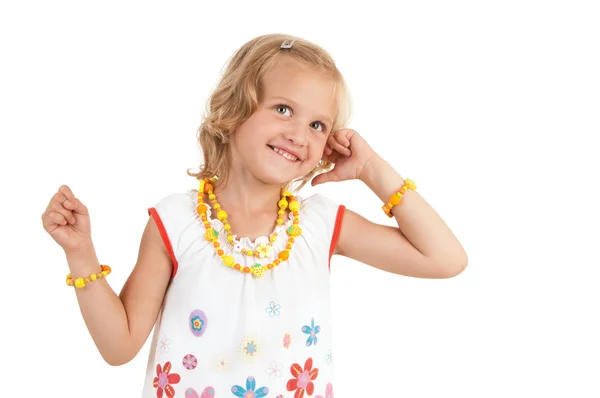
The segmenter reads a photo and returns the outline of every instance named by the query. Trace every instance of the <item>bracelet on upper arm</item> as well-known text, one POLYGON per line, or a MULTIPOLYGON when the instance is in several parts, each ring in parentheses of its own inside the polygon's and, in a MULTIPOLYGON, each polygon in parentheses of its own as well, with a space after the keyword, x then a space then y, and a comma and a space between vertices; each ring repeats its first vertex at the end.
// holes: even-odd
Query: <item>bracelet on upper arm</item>
POLYGON ((88 283, 95 280, 104 278, 111 273, 111 268, 106 265, 101 265, 101 272, 96 273, 92 274, 88 277, 84 278, 77 278, 74 282, 70 273, 67 275, 66 282, 67 286, 74 286, 77 288, 83 288, 88 283))
POLYGON ((414 182, 409 179, 405 179, 405 183, 400 189, 399 191, 390 196, 389 203, 383 205, 382 208, 386 215, 391 218, 393 216, 391 212, 392 208, 400 203, 401 199, 404 194, 408 189, 415 190, 417 188, 414 182))

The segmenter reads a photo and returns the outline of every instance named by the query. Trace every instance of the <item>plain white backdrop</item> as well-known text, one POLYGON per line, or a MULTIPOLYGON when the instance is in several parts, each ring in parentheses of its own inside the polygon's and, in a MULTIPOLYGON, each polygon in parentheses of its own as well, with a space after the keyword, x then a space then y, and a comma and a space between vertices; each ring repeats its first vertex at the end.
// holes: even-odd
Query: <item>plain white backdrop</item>
MULTIPOLYGON (((392 275, 337 256, 332 262, 332 273, 337 397, 600 397, 599 255, 600 193, 598 188, 600 115, 600 13, 594 1, 457 1, 403 2, 215 2, 185 1, 169 2, 3 2, 0 8, 0 155, 2 227, 0 244, 2 253, 0 350, 1 396, 24 397, 44 392, 72 398, 139 397, 149 349, 148 343, 131 363, 115 368, 104 363, 85 328, 74 293, 64 282, 68 269, 62 251, 42 228, 41 215, 57 187, 67 183, 91 211, 93 238, 101 261, 114 267, 108 283, 119 292, 135 262, 148 209, 166 194, 197 187, 185 169, 199 166, 200 154, 195 136, 208 96, 229 56, 246 41, 263 33, 282 32, 301 36, 323 46, 333 55, 351 87, 355 110, 351 125, 405 177, 414 179, 422 196, 437 210, 463 244, 469 256, 469 267, 457 278, 429 281, 392 275)), ((304 196, 316 190, 378 222, 389 223, 376 196, 358 181, 307 188, 304 196)))

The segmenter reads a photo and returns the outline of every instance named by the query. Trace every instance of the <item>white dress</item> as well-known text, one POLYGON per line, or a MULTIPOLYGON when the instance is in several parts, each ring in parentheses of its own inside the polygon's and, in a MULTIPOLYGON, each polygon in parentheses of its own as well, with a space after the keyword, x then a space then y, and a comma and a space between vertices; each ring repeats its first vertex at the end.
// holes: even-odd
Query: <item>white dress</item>
MULTIPOLYGON (((205 228, 197 211, 197 189, 168 195, 147 211, 155 220, 173 263, 173 274, 154 331, 142 394, 142 398, 167 397, 241 397, 246 398, 277 397, 333 397, 332 331, 331 326, 329 264, 338 237, 345 208, 318 193, 305 199, 296 196, 299 205, 299 224, 303 233, 296 238, 289 259, 258 277, 225 266, 211 243, 204 238, 205 228)), ((276 229, 278 236, 269 255, 263 259, 252 258, 239 253, 227 243, 223 224, 217 219, 211 219, 210 207, 207 216, 212 226, 219 234, 221 248, 241 265, 250 267, 256 263, 269 264, 287 244, 286 228, 292 225, 292 216, 276 229)), ((255 245, 268 242, 268 237, 261 237, 252 242, 247 238, 239 239, 241 246, 254 251, 255 245)))

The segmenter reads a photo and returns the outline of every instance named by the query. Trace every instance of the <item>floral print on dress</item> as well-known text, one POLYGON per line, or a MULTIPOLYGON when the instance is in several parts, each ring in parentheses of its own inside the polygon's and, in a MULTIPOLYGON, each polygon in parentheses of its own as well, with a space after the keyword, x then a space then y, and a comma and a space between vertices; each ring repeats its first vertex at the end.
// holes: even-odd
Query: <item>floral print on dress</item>
POLYGON ((253 376, 249 376, 246 381, 246 389, 238 385, 234 385, 231 390, 233 394, 237 397, 244 398, 261 398, 266 397, 270 390, 266 387, 261 387, 256 390, 256 381, 253 376))
POLYGON ((256 335, 252 335, 254 336, 249 336, 245 337, 240 346, 239 350, 241 353, 243 359, 253 363, 257 357, 262 355, 262 345, 258 341, 256 335))
POLYGON ((278 304, 276 304, 272 301, 266 309, 267 313, 271 316, 269 317, 279 316, 280 314, 280 305, 278 304))
POLYGON ((229 370, 229 361, 222 356, 216 361, 216 367, 219 372, 228 372, 229 370))
POLYGON ((325 359, 327 364, 331 364, 333 361, 333 356, 331 348, 327 353, 325 359))
POLYGON ((184 368, 188 370, 192 370, 196 368, 197 364, 198 364, 197 359, 194 355, 190 354, 187 354, 183 359, 183 364, 184 368))
POLYGON ((157 389, 157 397, 162 398, 164 392, 168 398, 173 398, 175 395, 175 391, 172 384, 176 384, 180 382, 180 376, 175 373, 170 373, 171 369, 171 362, 166 362, 162 368, 160 364, 157 364, 156 371, 157 375, 153 381, 153 387, 157 389))
POLYGON ((289 348, 291 344, 291 337, 290 333, 286 333, 284 336, 283 340, 283 344, 284 348, 289 349, 289 348))
POLYGON ((320 333, 321 327, 319 326, 315 326, 314 318, 312 318, 311 321, 311 326, 306 325, 302 327, 302 332, 309 335, 309 336, 306 342, 306 346, 309 347, 314 344, 315 346, 317 343, 317 338, 316 334, 320 333))
POLYGON ((312 358, 308 358, 305 363, 304 368, 303 368, 297 363, 292 365, 290 370, 293 378, 289 380, 286 386, 287 390, 292 392, 295 391, 294 398, 303 398, 305 392, 310 396, 312 396, 314 389, 314 385, 313 381, 318 377, 319 370, 316 368, 312 369, 313 363, 312 358))
POLYGON ((324 396, 320 395, 318 395, 314 398, 334 398, 333 392, 333 388, 331 383, 328 383, 326 387, 325 394, 324 396))
POLYGON ((171 342, 173 341, 170 339, 165 335, 162 336, 160 343, 160 352, 161 354, 165 354, 169 352, 171 342))
POLYGON ((282 375, 282 371, 283 365, 279 364, 275 361, 273 361, 266 370, 266 372, 270 377, 271 381, 272 380, 276 378, 280 378, 282 375))
POLYGON ((207 319, 205 313, 200 310, 195 310, 190 313, 189 321, 192 334, 198 337, 202 336, 205 332, 207 327, 207 319))
POLYGON ((185 393, 185 398, 213 398, 215 395, 215 389, 212 387, 206 387, 200 396, 193 388, 188 388, 185 393))

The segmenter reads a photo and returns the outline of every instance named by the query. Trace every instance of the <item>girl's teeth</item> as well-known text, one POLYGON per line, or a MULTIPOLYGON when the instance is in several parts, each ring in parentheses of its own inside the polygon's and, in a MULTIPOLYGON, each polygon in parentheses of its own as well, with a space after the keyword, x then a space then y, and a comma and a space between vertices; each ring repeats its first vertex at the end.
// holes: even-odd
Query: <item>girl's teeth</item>
POLYGON ((296 161, 297 159, 298 158, 280 149, 273 147, 273 150, 285 158, 292 161, 296 161))

